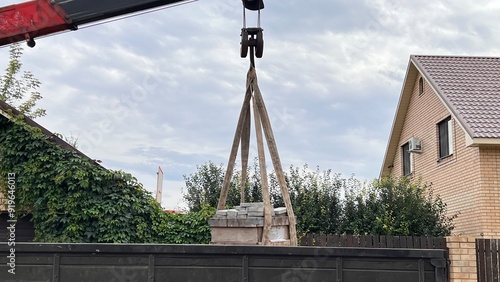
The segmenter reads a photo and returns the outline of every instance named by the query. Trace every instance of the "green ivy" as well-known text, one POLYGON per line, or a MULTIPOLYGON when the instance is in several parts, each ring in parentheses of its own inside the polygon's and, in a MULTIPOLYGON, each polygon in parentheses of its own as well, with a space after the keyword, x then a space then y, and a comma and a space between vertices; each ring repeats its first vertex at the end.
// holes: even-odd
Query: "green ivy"
POLYGON ((9 120, 0 115, 0 186, 5 194, 7 173, 16 173, 16 210, 33 214, 33 221, 35 228, 35 240, 41 242, 127 243, 210 243, 210 230, 206 221, 214 214, 214 209, 204 209, 197 213, 177 214, 165 213, 151 195, 132 175, 119 171, 107 170, 73 151, 64 149, 53 142, 38 129, 27 125, 18 118, 9 120))
POLYGON ((208 206, 197 212, 190 212, 186 214, 175 214, 169 213, 166 218, 160 226, 159 231, 159 237, 164 239, 159 243, 178 244, 206 244, 210 243, 211 237, 210 228, 207 223, 209 218, 213 217, 216 209, 208 206))

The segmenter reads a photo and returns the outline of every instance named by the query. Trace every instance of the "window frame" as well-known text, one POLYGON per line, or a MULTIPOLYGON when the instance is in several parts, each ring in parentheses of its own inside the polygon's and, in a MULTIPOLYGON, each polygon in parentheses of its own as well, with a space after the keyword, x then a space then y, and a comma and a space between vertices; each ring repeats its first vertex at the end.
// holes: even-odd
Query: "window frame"
POLYGON ((424 82, 423 77, 420 77, 418 81, 418 87, 419 95, 423 95, 424 91, 424 82))
POLYGON ((453 142, 453 125, 452 121, 451 116, 449 116, 437 123, 438 143, 438 155, 439 159, 443 159, 453 155, 454 151, 453 142))
POLYGON ((413 173, 413 154, 410 152, 409 147, 409 142, 407 142, 401 146, 401 150, 402 154, 401 153, 402 159, 402 172, 403 176, 411 176, 413 173))

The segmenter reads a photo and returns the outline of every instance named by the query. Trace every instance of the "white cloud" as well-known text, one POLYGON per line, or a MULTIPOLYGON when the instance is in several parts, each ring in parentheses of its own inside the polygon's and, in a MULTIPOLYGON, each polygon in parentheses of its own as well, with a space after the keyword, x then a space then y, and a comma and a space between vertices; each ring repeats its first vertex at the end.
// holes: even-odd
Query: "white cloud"
MULTIPOLYGON (((242 21, 240 3, 233 0, 216 1, 201 1, 148 14, 39 39, 34 49, 26 49, 23 61, 25 69, 30 70, 42 81, 43 107, 48 110, 48 116, 39 120, 42 125, 55 132, 78 136, 83 150, 93 158, 104 160, 104 165, 134 173, 147 187, 153 187, 158 164, 168 172, 165 176, 172 203, 179 200, 183 174, 193 173, 196 166, 211 160, 217 163, 226 163, 243 98, 249 61, 239 57, 239 37, 242 21)), ((348 175, 354 173, 360 177, 371 179, 378 175, 402 83, 410 54, 499 55, 500 41, 495 29, 500 7, 496 1, 486 1, 479 4, 469 1, 422 1, 416 2, 385 0, 365 1, 358 0, 346 1, 312 0, 306 3, 296 0, 284 1, 267 1, 262 16, 265 44, 264 58, 257 60, 257 72, 260 87, 265 99, 284 166, 308 164, 348 175)), ((0 65, 8 62, 8 49, 3 47, 0 51, 0 65)), ((255 16, 249 12, 249 24, 255 24, 255 16)), ((3 5, 22 2, 14 0, 6 0, 3 5)))

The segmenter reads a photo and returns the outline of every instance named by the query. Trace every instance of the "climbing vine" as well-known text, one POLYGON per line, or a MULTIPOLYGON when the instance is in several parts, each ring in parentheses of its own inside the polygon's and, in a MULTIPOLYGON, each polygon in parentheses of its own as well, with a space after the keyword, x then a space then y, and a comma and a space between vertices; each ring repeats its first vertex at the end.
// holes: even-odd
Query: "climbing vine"
MULTIPOLYGON (((0 115, 0 167, 1 181, 5 181, 8 173, 16 173, 16 210, 33 214, 33 221, 35 228, 35 240, 42 242, 133 243, 209 243, 210 233, 206 220, 213 215, 214 209, 205 209, 197 213, 179 214, 166 214, 154 199, 132 175, 119 171, 108 170, 73 151, 65 149, 52 142, 50 137, 44 134, 39 129, 26 125, 20 118, 8 119, 0 115)), ((0 187, 6 187, 5 183, 0 183, 0 187)))

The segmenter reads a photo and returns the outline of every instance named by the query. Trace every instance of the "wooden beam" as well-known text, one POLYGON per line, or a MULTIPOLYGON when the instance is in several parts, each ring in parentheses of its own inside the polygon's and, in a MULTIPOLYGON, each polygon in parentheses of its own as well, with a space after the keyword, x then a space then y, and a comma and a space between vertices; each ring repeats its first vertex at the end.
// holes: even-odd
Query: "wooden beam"
POLYGON ((262 123, 263 130, 266 137, 267 144, 276 174, 285 205, 286 207, 289 220, 290 246, 297 246, 296 222, 290 197, 280 159, 277 147, 269 118, 257 81, 256 76, 253 80, 252 86, 254 91, 254 98, 256 101, 262 123))
POLYGON ((270 231, 272 227, 272 219, 270 194, 269 190, 265 157, 264 146, 262 132, 262 128, 260 116, 256 103, 255 99, 253 99, 253 105, 255 126, 257 143, 260 174, 262 189, 262 193, 264 205, 264 223, 261 243, 264 245, 269 245, 270 243, 269 237, 270 231))
POLYGON ((243 127, 247 116, 247 113, 250 109, 250 101, 252 94, 252 79, 255 78, 255 70, 251 67, 247 75, 247 87, 245 96, 238 122, 229 159, 227 166, 226 173, 223 182, 220 195, 217 209, 219 210, 224 209, 226 204, 228 191, 230 185, 231 177, 233 172, 237 154, 238 149, 242 134, 243 127))
MULTIPOLYGON (((240 199, 240 203, 245 203, 245 193, 248 163, 249 153, 250 138, 251 124, 251 111, 248 109, 246 113, 245 121, 243 126, 241 138, 241 149, 242 169, 241 176, 240 199)), ((248 84, 247 87, 248 89, 248 84)))

